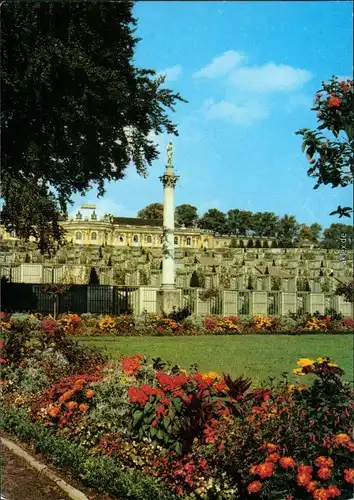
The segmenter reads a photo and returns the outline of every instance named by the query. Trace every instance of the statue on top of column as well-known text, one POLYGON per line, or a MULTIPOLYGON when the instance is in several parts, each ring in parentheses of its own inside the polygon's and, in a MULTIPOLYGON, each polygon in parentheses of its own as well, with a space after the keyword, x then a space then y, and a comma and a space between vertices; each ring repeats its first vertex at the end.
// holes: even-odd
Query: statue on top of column
POLYGON ((173 167, 173 146, 172 142, 169 142, 167 150, 167 166, 169 167, 173 167))

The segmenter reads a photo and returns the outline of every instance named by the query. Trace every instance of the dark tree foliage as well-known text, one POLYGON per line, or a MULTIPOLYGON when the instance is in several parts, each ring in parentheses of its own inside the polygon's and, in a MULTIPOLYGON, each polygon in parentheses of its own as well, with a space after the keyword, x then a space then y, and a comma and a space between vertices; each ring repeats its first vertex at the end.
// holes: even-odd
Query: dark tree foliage
POLYGON ((200 288, 200 283, 198 275, 196 271, 193 271, 190 282, 190 287, 200 288))
POLYGON ((177 135, 177 130, 166 113, 179 101, 184 101, 179 94, 162 87, 164 77, 157 76, 155 70, 136 68, 134 61, 134 52, 139 39, 134 36, 136 21, 132 15, 133 1, 120 2, 9 2, 2 5, 1 83, 2 93, 1 121, 2 125, 2 146, 1 150, 3 211, 2 221, 8 231, 15 230, 19 238, 35 237, 42 253, 54 251, 54 242, 63 242, 63 232, 59 224, 74 194, 83 194, 95 184, 98 188, 98 195, 103 196, 105 181, 116 181, 122 179, 130 162, 134 163, 139 174, 146 176, 148 167, 158 156, 157 147, 150 138, 152 133, 159 134, 165 131, 177 135))
MULTIPOLYGON (((316 179, 315 190, 321 185, 330 185, 334 188, 347 186, 353 184, 354 164, 354 94, 353 79, 339 81, 338 77, 334 76, 327 82, 322 82, 322 86, 317 93, 314 101, 312 110, 317 112, 318 125, 315 131, 305 128, 297 131, 296 134, 303 137, 302 151, 305 152, 311 166, 307 172, 308 176, 316 179), (326 136, 321 131, 327 131, 326 136), (327 137, 330 132, 331 138, 327 137)), ((339 207, 329 215, 338 214, 340 218, 344 216, 349 217, 353 207, 339 207)))
POLYGON ((137 215, 140 218, 147 219, 162 220, 163 218, 163 214, 164 208, 162 203, 152 203, 139 211, 137 215))
POLYGON ((88 285, 98 285, 100 284, 98 275, 96 270, 93 266, 90 271, 90 273, 88 285))

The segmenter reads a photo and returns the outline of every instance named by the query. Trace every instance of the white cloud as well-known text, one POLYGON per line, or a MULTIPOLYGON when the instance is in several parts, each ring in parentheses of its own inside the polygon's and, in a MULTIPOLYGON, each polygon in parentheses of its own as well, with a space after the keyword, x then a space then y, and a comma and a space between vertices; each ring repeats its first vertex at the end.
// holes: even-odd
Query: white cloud
POLYGON ((178 79, 182 72, 182 66, 180 65, 176 65, 172 67, 169 67, 159 72, 160 74, 165 75, 166 75, 166 80, 164 81, 174 81, 178 79))
POLYGON ((206 118, 211 120, 216 119, 227 119, 236 124, 249 125, 256 121, 266 118, 268 115, 268 111, 265 105, 252 101, 244 103, 240 105, 226 100, 214 102, 211 98, 204 103, 203 108, 206 118))
POLYGON ((244 89, 250 92, 278 92, 291 91, 300 87, 310 80, 313 76, 310 71, 285 65, 277 65, 273 63, 268 63, 262 66, 246 67, 242 67, 232 70, 229 76, 229 81, 233 86, 244 89))
POLYGON ((227 74, 234 68, 240 64, 245 59, 245 55, 241 52, 231 50, 225 52, 221 55, 213 59, 211 63, 202 68, 193 75, 194 78, 200 77, 204 77, 213 78, 227 74))

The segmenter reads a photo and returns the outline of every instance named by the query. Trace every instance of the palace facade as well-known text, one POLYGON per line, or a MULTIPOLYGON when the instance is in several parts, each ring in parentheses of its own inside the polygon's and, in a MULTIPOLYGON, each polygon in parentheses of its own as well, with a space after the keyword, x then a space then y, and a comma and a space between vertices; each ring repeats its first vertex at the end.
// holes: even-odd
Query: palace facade
MULTIPOLYGON (((111 245, 117 247, 145 247, 158 248, 162 247, 163 220, 121 217, 115 217, 109 214, 99 219, 96 214, 94 205, 83 205, 82 210, 92 209, 90 216, 83 216, 79 210, 76 216, 62 221, 61 223, 66 232, 65 237, 69 243, 80 245, 111 245)), ((182 226, 175 229, 175 248, 191 248, 195 249, 204 248, 219 249, 229 247, 232 239, 236 239, 238 245, 242 239, 245 247, 251 237, 232 236, 224 235, 216 236, 210 231, 194 228, 187 228, 182 226)), ((0 227, 1 240, 17 240, 16 235, 7 233, 4 227, 0 227)), ((266 239, 270 247, 273 238, 262 238, 252 237, 251 239, 261 239, 263 243, 266 239)))

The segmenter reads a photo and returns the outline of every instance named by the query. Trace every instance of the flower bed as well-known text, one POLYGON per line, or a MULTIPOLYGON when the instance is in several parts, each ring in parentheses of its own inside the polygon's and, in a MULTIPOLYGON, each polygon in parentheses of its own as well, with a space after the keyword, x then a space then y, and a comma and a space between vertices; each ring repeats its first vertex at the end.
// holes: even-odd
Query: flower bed
POLYGON ((175 498, 221 500, 242 500, 249 498, 266 500, 349 499, 352 494, 354 479, 352 456, 354 449, 352 415, 354 405, 353 390, 342 381, 343 370, 328 358, 300 359, 294 372, 307 383, 289 385, 286 376, 280 381, 264 383, 259 389, 251 389, 251 380, 212 373, 200 373, 196 366, 186 370, 158 359, 150 360, 139 354, 113 362, 98 351, 79 346, 67 337, 67 322, 46 319, 15 317, 2 328, 1 352, 2 366, 2 413, 0 417, 0 427, 32 443, 58 465, 74 472, 89 484, 119 498, 171 500, 175 498))
POLYGON ((67 334, 74 336, 98 336, 102 335, 123 336, 183 336, 261 334, 283 334, 330 333, 334 334, 343 333, 351 333, 354 329, 354 318, 344 318, 339 315, 297 314, 279 317, 258 315, 246 317, 226 316, 194 316, 178 317, 178 313, 172 313, 171 317, 157 316, 153 314, 144 314, 138 317, 130 315, 110 316, 103 316, 86 313, 81 315, 73 314, 60 315, 56 323, 51 316, 18 314, 11 315, 0 313, 0 327, 9 328, 13 325, 26 321, 32 324, 33 328, 39 328, 40 320, 49 322, 42 327, 50 329, 51 324, 53 328, 60 327, 67 334))

